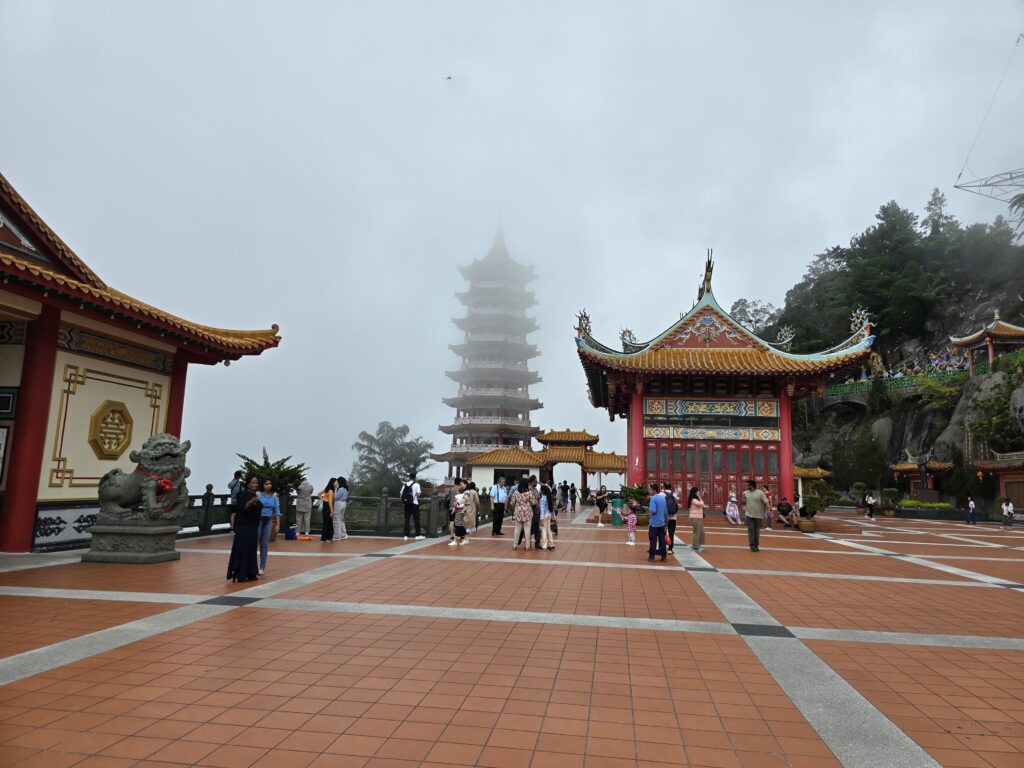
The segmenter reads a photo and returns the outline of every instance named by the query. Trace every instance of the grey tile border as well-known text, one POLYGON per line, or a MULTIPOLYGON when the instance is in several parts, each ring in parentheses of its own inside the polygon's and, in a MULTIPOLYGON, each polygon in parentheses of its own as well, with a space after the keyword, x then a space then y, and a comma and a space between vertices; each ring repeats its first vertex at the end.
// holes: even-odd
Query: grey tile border
POLYGON ((797 627, 788 627, 797 638, 808 640, 904 645, 950 648, 970 648, 1000 650, 1024 650, 1024 639, 1018 638, 907 633, 861 630, 797 627))
MULTIPOLYGON (((926 579, 907 577, 895 577, 855 574, 783 571, 764 569, 747 569, 723 568, 718 571, 726 574, 780 576, 851 581, 863 581, 893 583, 901 583, 980 588, 989 588, 1003 585, 992 583, 963 580, 926 579)), ((700 569, 686 568, 690 571, 700 569)))
POLYGON ((28 597, 38 597, 64 599, 97 600, 116 602, 135 602, 181 604, 197 604, 209 599, 211 595, 114 591, 8 586, 0 586, 0 595, 28 597))
POLYGON ((723 622, 713 622, 571 614, 450 607, 310 600, 270 598, 246 607, 254 609, 278 609, 341 613, 411 616, 446 619, 565 625, 712 634, 736 634, 731 625, 723 622))

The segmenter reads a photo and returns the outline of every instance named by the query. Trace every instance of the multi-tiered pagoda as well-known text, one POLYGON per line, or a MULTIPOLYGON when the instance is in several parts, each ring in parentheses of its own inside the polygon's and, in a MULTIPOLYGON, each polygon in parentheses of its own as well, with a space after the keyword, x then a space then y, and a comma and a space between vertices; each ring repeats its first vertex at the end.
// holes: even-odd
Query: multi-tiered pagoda
POLYGON ((535 319, 527 316, 526 310, 537 303, 534 294, 526 286, 537 279, 533 267, 521 264, 510 257, 500 230, 490 251, 485 257, 458 269, 469 282, 469 289, 455 294, 466 308, 466 315, 452 320, 464 333, 463 342, 449 346, 461 359, 461 366, 445 374, 459 384, 458 394, 442 401, 456 410, 454 422, 438 429, 453 436, 450 450, 432 458, 449 463, 449 477, 468 476, 466 462, 475 455, 503 446, 520 446, 530 451, 532 437, 541 431, 531 424, 530 413, 543 405, 529 394, 529 386, 540 381, 540 376, 529 368, 529 360, 539 355, 537 347, 527 341, 527 335, 539 329, 535 319))

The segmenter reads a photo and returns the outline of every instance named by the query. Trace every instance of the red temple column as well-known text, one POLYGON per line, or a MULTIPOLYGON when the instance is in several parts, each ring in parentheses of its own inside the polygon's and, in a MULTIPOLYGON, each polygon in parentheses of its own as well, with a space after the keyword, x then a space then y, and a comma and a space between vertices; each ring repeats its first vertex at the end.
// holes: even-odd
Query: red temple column
POLYGON ((780 429, 780 495, 792 501, 794 492, 794 477, 793 468, 791 403, 792 385, 787 385, 782 388, 779 399, 780 409, 779 417, 780 429))
POLYGON ((974 377, 974 350, 969 348, 968 353, 968 357, 969 377, 974 377))
POLYGON ((990 373, 991 371, 991 367, 995 360, 995 356, 994 343, 991 338, 986 338, 986 342, 988 354, 988 359, 990 366, 990 373))
POLYGON ((646 475, 643 422, 643 387, 638 385, 631 397, 629 419, 629 429, 631 437, 628 461, 627 478, 628 484, 644 483, 646 475))
POLYGON ((179 348, 173 359, 165 429, 166 432, 180 438, 182 422, 188 362, 186 354, 179 348))
POLYGON ((42 467, 47 425, 56 359, 57 343, 60 324, 60 310, 56 307, 44 305, 38 318, 28 324, 25 352, 21 375, 13 439, 10 451, 10 468, 3 505, 2 522, 0 526, 0 552, 28 552, 32 544, 40 474, 42 467))

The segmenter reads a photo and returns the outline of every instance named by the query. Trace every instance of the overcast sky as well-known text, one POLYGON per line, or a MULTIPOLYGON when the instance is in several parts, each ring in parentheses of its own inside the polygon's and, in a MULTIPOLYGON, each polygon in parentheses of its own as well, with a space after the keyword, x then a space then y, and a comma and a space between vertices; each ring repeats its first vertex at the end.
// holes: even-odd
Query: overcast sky
POLYGON ((1009 58, 1010 70, 969 161, 979 177, 1024 166, 1024 46, 1012 47, 1024 24, 1023 0, 880 2, 301 2, 63 2, 0 0, 0 168, 31 205, 110 286, 199 323, 235 328, 281 327, 281 348, 229 366, 190 368, 183 434, 192 440, 193 493, 212 481, 221 490, 236 465, 235 452, 289 454, 310 464, 315 485, 351 467, 355 436, 384 420, 405 424, 443 449, 451 440, 436 429, 454 415, 440 400, 458 387, 442 373, 458 364, 447 346, 461 336, 449 319, 464 312, 452 293, 464 287, 456 268, 486 254, 500 216, 513 258, 536 266, 540 349, 537 424, 545 428, 586 428, 601 435, 600 449, 625 451, 625 425, 590 407, 573 340, 574 312, 588 307, 597 338, 614 345, 623 325, 645 340, 661 331, 693 304, 706 247, 716 253, 715 294, 725 307, 741 296, 781 303, 814 254, 863 230, 890 198, 919 210, 937 185, 962 221, 993 220, 1003 206, 952 188, 1009 58))

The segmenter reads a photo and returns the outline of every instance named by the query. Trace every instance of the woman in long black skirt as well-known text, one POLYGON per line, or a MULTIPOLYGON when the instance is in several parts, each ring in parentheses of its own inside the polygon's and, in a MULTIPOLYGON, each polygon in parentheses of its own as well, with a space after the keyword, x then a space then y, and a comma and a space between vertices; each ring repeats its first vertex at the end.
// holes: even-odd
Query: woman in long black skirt
POLYGON ((321 507, 322 515, 322 530, 321 541, 332 541, 334 537, 333 518, 334 492, 337 486, 337 479, 332 476, 327 483, 324 489, 319 495, 322 501, 321 507))
POLYGON ((239 492, 235 508, 231 515, 231 525, 235 534, 229 559, 227 574, 227 580, 239 582, 258 580, 258 536, 262 506, 258 494, 259 482, 254 476, 249 478, 245 489, 239 492))

